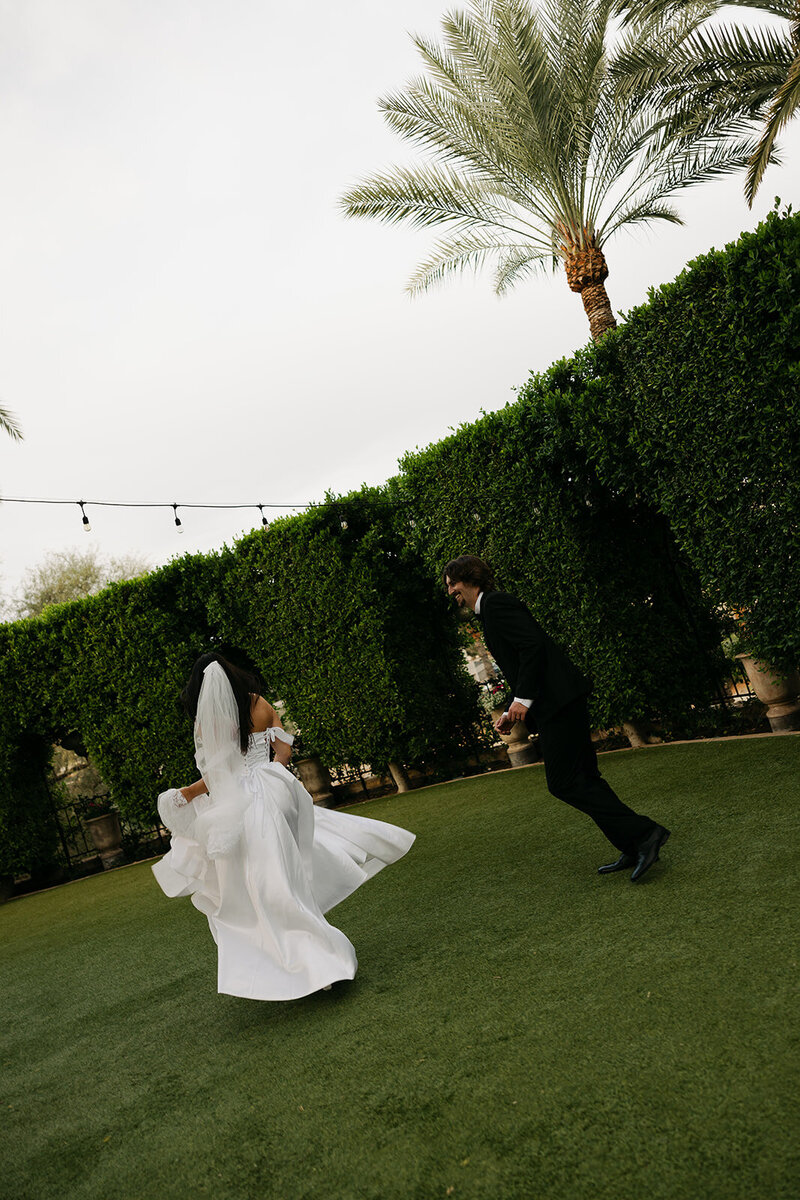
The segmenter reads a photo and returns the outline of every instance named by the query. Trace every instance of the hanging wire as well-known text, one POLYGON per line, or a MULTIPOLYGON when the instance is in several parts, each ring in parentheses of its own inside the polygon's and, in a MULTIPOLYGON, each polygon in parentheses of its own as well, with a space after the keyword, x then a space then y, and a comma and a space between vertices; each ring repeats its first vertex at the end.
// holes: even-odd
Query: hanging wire
MULTIPOLYGON (((174 508, 173 502, 118 502, 94 500, 82 501, 71 499, 6 497, 0 496, 0 503, 13 503, 55 505, 89 505, 101 507, 109 507, 143 509, 154 508, 174 508)), ((263 508, 274 509, 299 509, 328 507, 330 501, 320 502, 276 503, 223 503, 219 504, 178 502, 179 507, 196 509, 217 510, 227 510, 255 508, 263 512, 263 508)))
POLYGON ((0 503, 43 505, 78 505, 81 511, 82 523, 85 532, 91 532, 91 525, 86 512, 86 506, 138 509, 171 508, 174 514, 174 523, 179 533, 184 533, 184 527, 177 511, 179 507, 184 508, 208 510, 239 510, 256 508, 260 514, 262 527, 267 529, 268 521, 264 513, 264 509, 300 510, 326 507, 327 503, 311 502, 296 504, 268 503, 247 504, 229 503, 216 504, 165 502, 120 502, 96 500, 76 500, 49 498, 10 497, 0 497, 0 503))
MULTIPOLYGON (((183 532, 183 525, 177 513, 178 507, 189 509, 206 510, 242 510, 254 508, 260 513, 262 527, 267 528, 269 523, 263 509, 286 510, 297 510, 322 509, 331 507, 331 501, 296 503, 224 503, 132 502, 21 497, 0 497, 0 504, 63 505, 76 505, 80 508, 83 528, 87 533, 92 530, 86 511, 87 506, 138 509, 164 508, 173 510, 175 525, 179 532, 183 532)), ((343 511, 339 515, 341 530, 346 530, 349 524, 343 511)), ((394 504, 401 508, 410 507, 410 501, 402 500, 394 504)))

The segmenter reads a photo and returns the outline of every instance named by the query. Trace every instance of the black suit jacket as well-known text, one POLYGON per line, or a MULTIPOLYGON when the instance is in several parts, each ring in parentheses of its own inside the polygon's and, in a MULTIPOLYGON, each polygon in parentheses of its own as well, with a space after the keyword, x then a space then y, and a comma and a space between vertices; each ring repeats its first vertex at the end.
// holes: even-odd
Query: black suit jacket
POLYGON ((591 689, 590 680, 580 672, 559 646, 541 627, 521 600, 507 593, 492 591, 483 593, 478 617, 483 627, 486 644, 508 683, 512 695, 532 700, 526 722, 532 729, 552 718, 558 711, 577 697, 588 694, 591 689))

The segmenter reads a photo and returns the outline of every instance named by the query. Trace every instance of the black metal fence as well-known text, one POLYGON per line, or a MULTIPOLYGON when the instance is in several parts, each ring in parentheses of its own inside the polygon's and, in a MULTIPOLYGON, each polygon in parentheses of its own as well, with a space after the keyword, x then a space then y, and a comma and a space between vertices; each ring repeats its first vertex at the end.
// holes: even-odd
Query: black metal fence
POLYGON ((389 775, 376 775, 368 764, 353 765, 329 770, 334 794, 339 804, 355 803, 394 791, 396 786, 389 775))
POLYGON ((748 677, 740 662, 728 660, 728 671, 725 683, 725 690, 727 698, 733 704, 741 704, 758 698, 753 690, 748 677))
MULTIPOLYGON (((63 798, 53 799, 53 814, 58 835, 58 864, 72 874, 102 868, 98 852, 93 843, 89 831, 77 814, 74 803, 63 798)), ((122 856, 124 861, 130 862, 168 852, 170 835, 158 823, 148 824, 129 820, 118 812, 122 833, 122 856)), ((95 796, 95 800, 106 800, 107 795, 95 796)))

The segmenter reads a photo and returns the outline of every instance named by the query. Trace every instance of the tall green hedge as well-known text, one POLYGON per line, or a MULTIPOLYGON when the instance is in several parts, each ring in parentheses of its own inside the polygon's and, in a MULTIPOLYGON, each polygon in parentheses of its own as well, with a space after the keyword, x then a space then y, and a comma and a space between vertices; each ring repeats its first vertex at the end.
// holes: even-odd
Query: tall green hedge
POLYGON ((579 358, 577 369, 582 384, 577 430, 605 483, 629 499, 644 497, 665 516, 682 551, 695 569, 706 594, 718 604, 740 615, 747 644, 766 661, 788 665, 800 663, 800 215, 779 216, 775 211, 759 227, 722 251, 711 252, 690 265, 674 282, 651 294, 649 303, 630 313, 624 327, 579 358))

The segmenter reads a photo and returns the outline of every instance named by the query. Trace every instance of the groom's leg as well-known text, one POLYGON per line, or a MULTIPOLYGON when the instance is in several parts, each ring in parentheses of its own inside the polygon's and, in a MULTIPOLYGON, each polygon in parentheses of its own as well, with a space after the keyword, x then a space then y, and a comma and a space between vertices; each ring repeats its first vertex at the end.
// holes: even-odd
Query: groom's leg
POLYGON ((612 844, 623 853, 634 853, 637 845, 655 829, 655 821, 636 813, 622 802, 600 773, 595 750, 593 746, 586 699, 582 697, 568 704, 550 721, 542 722, 539 728, 539 742, 545 768, 548 789, 554 796, 590 816, 612 844))

